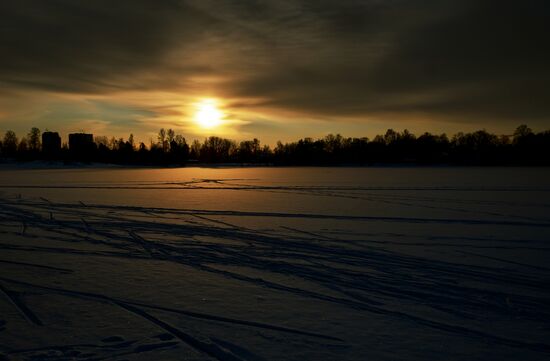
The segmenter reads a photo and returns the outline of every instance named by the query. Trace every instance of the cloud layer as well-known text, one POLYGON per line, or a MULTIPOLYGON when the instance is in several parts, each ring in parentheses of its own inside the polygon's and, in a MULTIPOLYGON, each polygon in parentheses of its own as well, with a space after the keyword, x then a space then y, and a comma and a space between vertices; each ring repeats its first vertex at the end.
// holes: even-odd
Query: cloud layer
POLYGON ((544 126, 549 124, 550 41, 550 4, 543 0, 508 1, 480 0, 362 0, 157 0, 80 1, 64 0, 22 0, 0 2, 0 86, 4 93, 35 91, 86 96, 114 96, 130 92, 184 94, 212 94, 228 100, 236 110, 245 109, 265 115, 298 114, 307 119, 319 118, 340 121, 368 122, 368 118, 386 119, 427 119, 431 121, 500 124, 527 122, 544 126))

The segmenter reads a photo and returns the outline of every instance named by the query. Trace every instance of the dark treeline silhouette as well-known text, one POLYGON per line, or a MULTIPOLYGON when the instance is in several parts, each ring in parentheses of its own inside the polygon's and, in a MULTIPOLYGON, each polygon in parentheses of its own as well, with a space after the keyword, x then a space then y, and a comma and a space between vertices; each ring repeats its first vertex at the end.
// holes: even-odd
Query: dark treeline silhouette
POLYGON ((525 125, 520 125, 511 136, 498 136, 483 130, 470 133, 459 133, 450 138, 446 134, 436 135, 428 133, 416 136, 408 131, 398 132, 390 129, 383 135, 378 135, 371 140, 367 138, 348 138, 331 134, 321 139, 304 138, 296 142, 284 143, 278 142, 274 150, 266 145, 262 146, 258 139, 238 142, 214 136, 206 138, 203 142, 196 140, 189 144, 184 137, 171 130, 160 129, 156 140, 147 145, 143 143, 136 144, 132 134, 127 139, 100 137, 80 133, 69 135, 69 143, 62 143, 58 133, 41 131, 33 127, 25 137, 18 138, 15 132, 7 130, 0 142, 0 158, 7 160, 31 161, 40 160, 75 162, 95 162, 119 164, 152 165, 183 165, 191 163, 230 163, 284 165, 349 165, 404 164, 505 165, 550 165, 550 130, 536 133, 525 125))

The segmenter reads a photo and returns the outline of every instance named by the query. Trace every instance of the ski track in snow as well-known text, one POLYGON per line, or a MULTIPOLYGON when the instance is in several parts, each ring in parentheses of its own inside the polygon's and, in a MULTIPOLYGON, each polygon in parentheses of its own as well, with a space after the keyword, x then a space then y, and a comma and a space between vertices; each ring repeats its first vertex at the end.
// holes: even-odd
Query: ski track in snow
MULTIPOLYGON (((550 256, 550 217, 544 214, 550 205, 531 196, 522 201, 474 199, 477 192, 550 192, 547 188, 423 187, 346 187, 260 186, 246 183, 245 179, 199 179, 188 182, 134 182, 100 185, 0 186, 4 191, 0 198, 0 360, 66 360, 148 359, 185 352, 189 359, 237 360, 300 359, 299 353, 292 355, 293 348, 314 347, 316 358, 361 360, 369 358, 369 341, 352 338, 354 324, 329 324, 289 320, 283 324, 252 319, 244 312, 232 315, 219 308, 188 308, 154 297, 156 284, 148 285, 152 292, 126 292, 112 287, 136 287, 117 278, 118 269, 112 269, 114 286, 93 288, 95 276, 76 266, 91 260, 104 269, 115 261, 139 266, 178 267, 218 279, 223 290, 224 280, 249 289, 262 290, 281 299, 288 297, 343 314, 383 320, 400 328, 444 336, 446 340, 455 340, 474 349, 494 348, 503 358, 542 359, 550 357, 550 267, 513 258, 514 251, 550 256), (323 213, 216 210, 129 206, 76 201, 72 202, 10 194, 16 189, 119 189, 139 191, 201 189, 299 195, 327 200, 341 198, 405 209, 424 209, 428 215, 348 215, 323 213), (47 297, 108 308, 108 312, 132 317, 161 334, 160 338, 145 331, 131 337, 107 335, 93 342, 71 343, 61 336, 58 344, 47 344, 48 336, 36 345, 31 338, 16 347, 9 342, 32 328, 32 335, 48 334, 60 326, 49 324, 47 297), (211 331, 219 324, 243 336, 235 339, 211 331), (540 209, 535 216, 516 211, 518 206, 540 209), (447 192, 460 192, 470 196, 457 199, 448 196, 447 192), (508 229, 512 235, 508 238, 487 236, 506 233, 508 229), (400 227, 414 227, 415 233, 400 231, 400 227), (523 230, 531 236, 521 238, 513 237, 523 230), (291 351, 281 356, 282 343, 291 351)), ((372 359, 385 358, 382 352, 372 359)), ((457 353, 442 357, 451 360, 457 353)))

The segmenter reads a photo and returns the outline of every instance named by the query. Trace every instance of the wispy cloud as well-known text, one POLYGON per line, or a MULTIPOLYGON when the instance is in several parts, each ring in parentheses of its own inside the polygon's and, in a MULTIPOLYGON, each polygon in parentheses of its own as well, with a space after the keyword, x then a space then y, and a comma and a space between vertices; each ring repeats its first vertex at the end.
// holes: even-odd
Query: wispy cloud
MULTIPOLYGON (((550 115, 548 82, 550 78, 550 46, 548 41, 550 6, 547 1, 433 0, 338 0, 222 0, 134 0, 79 2, 64 0, 48 1, 26 0, 0 3, 0 82, 6 110, 2 114, 21 116, 20 102, 7 100, 14 94, 31 94, 26 99, 33 101, 62 94, 87 99, 97 96, 96 115, 109 128, 136 126, 144 131, 162 124, 176 124, 190 117, 185 106, 199 96, 217 96, 234 105, 235 119, 246 120, 234 129, 266 131, 285 118, 289 124, 300 119, 340 122, 344 132, 348 123, 362 123, 367 129, 372 118, 413 123, 424 117, 434 124, 484 122, 487 126, 507 127, 520 121, 546 126, 550 115)), ((65 120, 86 113, 86 106, 72 98, 74 102, 54 112, 55 117, 65 120)), ((38 108, 45 103, 38 101, 30 108, 38 108)))

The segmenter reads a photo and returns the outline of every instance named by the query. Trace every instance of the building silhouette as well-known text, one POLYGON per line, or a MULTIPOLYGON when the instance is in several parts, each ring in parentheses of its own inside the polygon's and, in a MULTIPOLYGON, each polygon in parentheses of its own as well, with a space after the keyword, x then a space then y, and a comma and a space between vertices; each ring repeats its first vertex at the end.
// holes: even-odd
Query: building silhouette
POLYGON ((69 134, 69 149, 71 153, 81 155, 83 156, 92 154, 96 147, 93 138, 93 134, 78 133, 69 134))
POLYGON ((42 135, 42 152, 47 156, 51 156, 58 155, 61 150, 61 138, 57 132, 44 132, 42 135))

